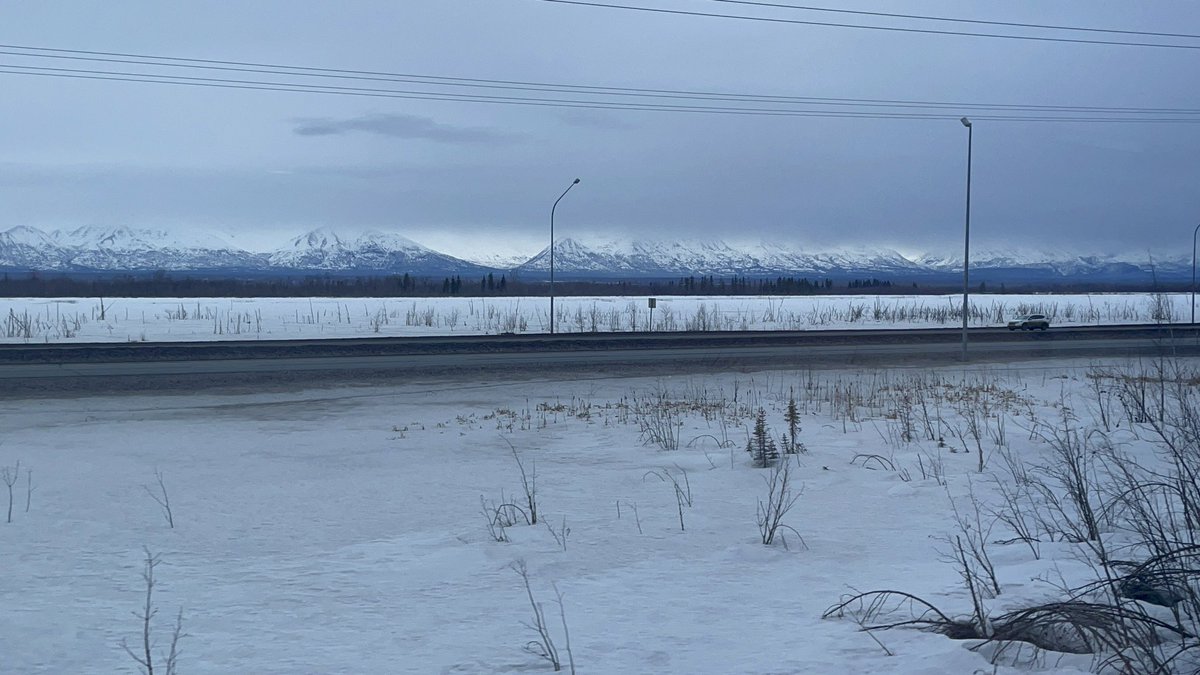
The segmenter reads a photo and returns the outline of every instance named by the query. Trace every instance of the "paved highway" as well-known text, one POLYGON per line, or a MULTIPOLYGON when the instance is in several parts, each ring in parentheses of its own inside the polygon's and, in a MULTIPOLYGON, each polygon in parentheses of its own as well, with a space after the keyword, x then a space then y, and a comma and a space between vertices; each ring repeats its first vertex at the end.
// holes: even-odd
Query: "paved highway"
MULTIPOLYGON (((958 363, 960 332, 954 329, 700 333, 632 333, 401 338, 366 338, 327 340, 21 345, 0 345, 0 388, 11 390, 20 381, 56 379, 251 374, 277 374, 466 370, 490 369, 597 368, 655 364, 659 369, 700 365, 737 367, 914 363, 958 363)), ((1200 330, 1194 326, 1142 326, 1064 328, 1032 333, 1002 329, 973 329, 970 333, 970 352, 972 360, 995 361, 1044 357, 1178 355, 1200 355, 1200 330)))

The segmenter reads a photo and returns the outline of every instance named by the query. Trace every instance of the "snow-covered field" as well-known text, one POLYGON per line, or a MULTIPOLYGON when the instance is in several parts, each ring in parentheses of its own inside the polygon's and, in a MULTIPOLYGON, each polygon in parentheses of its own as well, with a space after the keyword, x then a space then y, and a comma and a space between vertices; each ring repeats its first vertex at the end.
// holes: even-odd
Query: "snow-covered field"
MULTIPOLYGON (((1139 561, 1195 534, 1182 512, 1200 487, 1183 477, 1200 465, 1195 362, 1123 364, 1043 361, 1000 368, 766 372, 651 379, 599 378, 418 382, 273 393, 203 394, 0 400, 0 475, 12 484, 11 523, 4 522, 7 488, 0 482, 0 671, 7 673, 133 673, 142 649, 144 547, 161 561, 154 569, 151 636, 157 672, 163 672, 175 618, 182 609, 179 673, 456 673, 551 672, 540 656, 529 592, 539 606, 564 669, 585 673, 952 673, 1085 672, 1114 653, 1076 654, 959 640, 910 628, 860 632, 860 627, 913 618, 913 605, 855 603, 823 620, 825 611, 857 590, 891 589, 917 595, 969 629, 988 634, 1017 630, 1002 613, 1052 601, 1105 575, 1097 556, 1139 561), (761 409, 766 431, 780 449, 788 444, 787 409, 794 399, 802 453, 782 456, 796 501, 769 547, 755 521, 777 468, 757 468, 745 449, 761 409), (1164 531, 1151 531, 1138 503, 1152 504, 1164 531), (536 491, 535 526, 517 457, 536 491), (1075 475, 1084 476, 1082 502, 1066 497, 1075 475), (957 564, 952 542, 962 542, 966 554, 957 564), (527 566, 528 592, 514 566, 527 566)), ((1169 629, 1197 630, 1192 579, 1145 577, 1187 599, 1172 612, 1143 602, 1121 600, 1126 644, 1106 625, 1084 633, 1039 618, 1023 636, 1066 651, 1108 638, 1131 659, 1167 658, 1183 643, 1169 629), (1162 621, 1160 645, 1139 634, 1142 611, 1162 621)), ((1112 605, 1114 585, 1101 584, 1079 597, 1112 605)))
MULTIPOLYGON (((542 297, 493 298, 152 298, 0 298, 0 342, 111 342, 437 335, 459 334, 540 333, 549 330, 549 299, 542 297)), ((901 296, 677 296, 657 298, 657 308, 651 312, 645 297, 568 297, 556 299, 555 327, 558 332, 678 331, 693 330, 798 330, 852 328, 906 328, 962 325, 961 294, 901 296)), ((971 297, 970 325, 995 327, 1020 314, 1037 313, 1049 315, 1057 326, 1170 322, 1190 319, 1189 294, 1060 294, 984 295, 971 297)))

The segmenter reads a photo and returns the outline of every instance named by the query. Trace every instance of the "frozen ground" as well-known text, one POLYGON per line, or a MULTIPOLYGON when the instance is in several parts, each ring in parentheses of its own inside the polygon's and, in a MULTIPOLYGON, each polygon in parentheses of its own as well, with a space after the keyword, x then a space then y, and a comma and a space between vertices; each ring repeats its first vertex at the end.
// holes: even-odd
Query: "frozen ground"
MULTIPOLYGON (((0 298, 0 342, 103 342, 305 338, 548 332, 549 300, 544 297, 505 297, 501 298, 193 298, 138 299, 134 298, 0 298)), ((651 322, 656 331, 711 330, 803 330, 849 328, 911 328, 961 325, 961 294, 901 296, 680 296, 659 298, 652 317, 645 297, 566 297, 556 301, 555 326, 558 332, 612 332, 645 330, 651 322)), ((1189 294, 1131 294, 1019 295, 984 295, 972 297, 970 322, 976 326, 999 326, 1017 314, 1039 313, 1051 316, 1056 326, 1170 322, 1190 319, 1189 294)))
MULTIPOLYGON (((1087 671, 1093 656, 1009 649, 991 666, 992 647, 911 629, 860 631, 853 617, 822 619, 822 613, 853 590, 896 589, 919 595, 955 617, 970 617, 973 605, 955 566, 945 561, 947 536, 970 536, 955 521, 950 494, 963 514, 971 513, 968 490, 988 509, 1002 505, 995 487, 1013 475, 1003 453, 1031 466, 1050 461, 1053 445, 1042 439, 1069 413, 1068 428, 1094 429, 1126 415, 1112 396, 1096 392, 1097 363, 1046 363, 985 369, 768 372, 670 378, 399 382, 390 386, 307 390, 284 394, 127 396, 0 402, 0 468, 19 464, 11 524, 0 520, 0 670, 7 673, 134 673, 137 668, 120 643, 139 649, 144 546, 161 557, 153 598, 155 658, 168 647, 174 615, 183 609, 180 673, 458 673, 551 672, 550 665, 525 651, 533 611, 513 562, 526 561, 533 595, 542 604, 566 669, 568 654, 553 587, 561 591, 573 658, 579 673, 994 673, 1087 671), (744 449, 759 407, 776 442, 787 428, 783 415, 794 391, 805 452, 787 457, 799 499, 784 520, 786 545, 764 546, 755 520, 772 469, 755 468, 744 449), (539 523, 490 532, 480 502, 514 501, 528 511, 511 443, 536 481, 539 523), (169 495, 173 529, 156 502, 158 470, 169 495), (690 507, 665 477, 685 474, 690 507)), ((1002 592, 980 594, 990 614, 1064 596, 1057 586, 1094 579, 1088 545, 1057 541, 994 543, 1014 535, 997 523, 985 542, 1002 592)), ((1120 436, 1122 448, 1136 456, 1153 457, 1153 433, 1120 436)), ((8 495, 0 483, 0 518, 8 495)))

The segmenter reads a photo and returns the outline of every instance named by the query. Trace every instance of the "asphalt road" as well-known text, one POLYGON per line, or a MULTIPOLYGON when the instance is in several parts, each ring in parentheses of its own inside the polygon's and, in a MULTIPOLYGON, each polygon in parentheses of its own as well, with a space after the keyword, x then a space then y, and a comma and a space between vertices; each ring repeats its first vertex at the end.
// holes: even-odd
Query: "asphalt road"
MULTIPOLYGON (((858 365, 894 363, 959 363, 960 331, 952 329, 898 330, 632 334, 589 334, 408 338, 369 338, 336 340, 28 345, 0 345, 0 390, 12 390, 24 383, 42 380, 76 381, 94 378, 141 378, 234 375, 279 375, 377 373, 580 368, 612 370, 627 365, 665 370, 694 368, 826 365, 858 365)), ((1123 326, 1050 329, 1044 332, 1011 332, 1006 329, 974 329, 970 331, 970 361, 1001 361, 1044 357, 1181 355, 1200 355, 1200 331, 1194 326, 1123 326)))

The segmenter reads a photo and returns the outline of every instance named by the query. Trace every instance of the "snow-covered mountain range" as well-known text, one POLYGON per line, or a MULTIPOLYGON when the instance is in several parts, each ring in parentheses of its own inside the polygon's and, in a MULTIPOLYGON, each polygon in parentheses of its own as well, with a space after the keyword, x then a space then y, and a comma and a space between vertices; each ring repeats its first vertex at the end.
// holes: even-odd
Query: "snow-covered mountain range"
MULTIPOLYGON (((548 274, 550 259, 548 248, 525 260, 470 261, 442 253, 394 233, 376 231, 351 237, 323 228, 298 236, 275 250, 251 252, 209 235, 183 235, 157 230, 91 226, 70 230, 44 231, 22 225, 0 233, 0 270, 60 272, 133 272, 163 270, 169 272, 287 273, 408 274, 419 276, 475 275, 498 272, 515 273, 526 279, 542 279, 548 274)), ((555 273, 561 278, 676 278, 682 276, 713 276, 912 279, 948 278, 961 272, 962 255, 903 255, 893 250, 861 248, 814 251, 768 243, 735 247, 721 241, 628 241, 585 243, 565 237, 555 244, 555 273)), ((1146 254, 1125 256, 1109 255, 1079 255, 1008 249, 982 249, 972 252, 971 268, 980 280, 1046 281, 1080 279, 1126 281, 1188 276, 1191 262, 1187 255, 1153 260, 1146 254)))
POLYGON ((154 270, 237 269, 258 265, 255 254, 230 246, 217 238, 206 236, 183 236, 158 230, 139 230, 123 227, 105 228, 90 226, 67 231, 57 230, 46 232, 22 225, 0 233, 0 268, 52 271, 131 271, 154 270))
MULTIPOLYGON (((756 277, 800 274, 817 275, 861 274, 894 276, 923 271, 922 266, 888 249, 827 252, 807 252, 766 244, 735 248, 721 241, 619 242, 585 245, 572 239, 564 239, 555 244, 555 268, 569 273, 589 273, 602 275, 676 277, 689 275, 740 276, 756 277)), ((522 271, 549 271, 549 248, 518 267, 522 271)))

